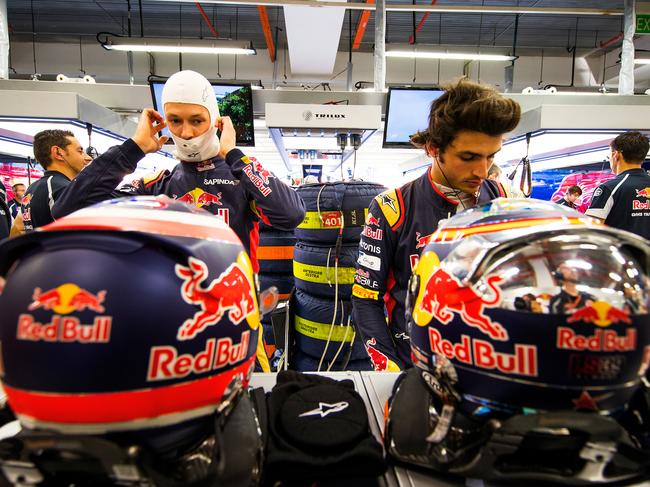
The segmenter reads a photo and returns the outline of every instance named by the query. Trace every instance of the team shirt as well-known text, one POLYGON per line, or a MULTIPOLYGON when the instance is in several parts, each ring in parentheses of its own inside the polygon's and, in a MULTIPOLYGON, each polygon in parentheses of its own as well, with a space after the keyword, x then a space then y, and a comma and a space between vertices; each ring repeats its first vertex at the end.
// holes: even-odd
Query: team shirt
MULTIPOLYGON (((410 365, 410 342, 405 317, 405 301, 410 275, 429 239, 441 220, 448 218, 469 205, 442 193, 431 179, 429 170, 422 176, 398 189, 389 190, 379 195, 371 202, 359 246, 359 254, 352 296, 354 319, 374 366, 375 370, 399 370, 410 365)), ((485 180, 480 189, 478 200, 473 197, 472 205, 485 203, 500 196, 505 196, 502 186, 493 181, 485 180)))
POLYGON ((650 240, 650 177, 645 170, 639 167, 622 172, 614 178, 599 185, 594 192, 591 203, 586 215, 603 219, 606 225, 632 232, 650 240))
POLYGON ((63 174, 57 171, 45 171, 44 176, 29 186, 22 201, 22 213, 25 231, 31 231, 38 227, 45 225, 74 211, 111 198, 116 187, 126 175, 133 171, 144 155, 141 149, 129 138, 121 145, 112 147, 96 158, 77 175, 73 182, 63 174))

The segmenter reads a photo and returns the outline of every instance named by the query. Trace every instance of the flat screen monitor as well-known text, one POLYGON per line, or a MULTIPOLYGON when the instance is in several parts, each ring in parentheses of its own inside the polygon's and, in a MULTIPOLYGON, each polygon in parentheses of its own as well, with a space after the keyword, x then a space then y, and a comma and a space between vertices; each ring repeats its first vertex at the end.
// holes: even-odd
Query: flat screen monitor
POLYGON ((410 136, 428 127, 431 103, 443 94, 443 90, 436 88, 418 88, 390 87, 388 93, 383 141, 383 148, 414 148, 410 141, 410 136))
MULTIPOLYGON (((236 131, 236 142, 237 146, 255 146, 253 120, 253 110, 251 85, 247 83, 235 84, 211 82, 218 102, 219 109, 221 116, 230 116, 236 131)), ((157 78, 149 81, 154 107, 159 112, 163 115, 162 98, 162 90, 166 80, 161 78, 157 78)), ((166 127, 162 132, 165 135, 170 136, 169 132, 166 127)))

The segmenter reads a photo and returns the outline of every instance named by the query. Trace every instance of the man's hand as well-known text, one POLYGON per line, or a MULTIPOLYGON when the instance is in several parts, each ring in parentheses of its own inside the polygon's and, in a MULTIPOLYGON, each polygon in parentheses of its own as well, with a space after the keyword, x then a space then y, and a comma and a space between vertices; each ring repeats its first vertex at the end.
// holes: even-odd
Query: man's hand
POLYGON ((132 139, 140 148, 146 154, 158 151, 169 138, 166 136, 158 137, 158 132, 167 126, 161 114, 150 108, 143 111, 132 139))
POLYGON ((216 126, 220 131, 220 146, 219 157, 225 159, 227 153, 236 147, 236 133, 230 117, 227 116, 221 117, 217 120, 216 126))

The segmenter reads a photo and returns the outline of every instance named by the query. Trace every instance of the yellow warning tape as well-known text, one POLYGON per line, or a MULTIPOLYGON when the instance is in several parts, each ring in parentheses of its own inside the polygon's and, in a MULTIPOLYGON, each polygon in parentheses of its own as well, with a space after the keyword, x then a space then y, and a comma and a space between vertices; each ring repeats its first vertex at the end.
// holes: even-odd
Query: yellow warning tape
POLYGON ((356 270, 354 267, 339 267, 336 274, 333 264, 329 267, 304 264, 294 260, 293 265, 293 272, 295 277, 301 280, 315 283, 324 284, 330 283, 334 285, 336 281, 336 276, 338 273, 338 283, 341 285, 349 285, 353 283, 356 270))
MULTIPOLYGON (((296 331, 310 338, 318 340, 327 341, 330 331, 331 323, 322 323, 311 321, 296 315, 295 318, 295 327, 296 331)), ((354 335, 354 329, 348 329, 348 326, 343 326, 335 324, 332 331, 331 340, 332 341, 342 342, 345 337, 345 342, 351 342, 354 335)))

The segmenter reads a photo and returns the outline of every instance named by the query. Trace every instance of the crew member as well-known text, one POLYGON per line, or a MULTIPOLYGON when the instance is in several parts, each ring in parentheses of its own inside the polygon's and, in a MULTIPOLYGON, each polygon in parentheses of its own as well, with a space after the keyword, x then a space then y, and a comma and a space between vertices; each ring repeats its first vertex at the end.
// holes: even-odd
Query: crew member
POLYGON ((354 319, 367 349, 372 348, 370 355, 376 370, 397 370, 411 365, 409 336, 405 323, 405 299, 411 270, 441 219, 447 218, 459 211, 505 195, 500 187, 487 178, 488 169, 493 163, 494 156, 501 148, 503 135, 516 127, 520 118, 520 107, 517 102, 499 95, 495 90, 464 80, 447 87, 444 94, 432 103, 428 129, 412 137, 413 144, 423 149, 433 160, 429 170, 419 178, 397 189, 389 190, 376 197, 370 205, 367 221, 360 242, 357 269, 357 281, 353 286, 354 319), (361 275, 370 277, 361 280, 361 275))
POLYGON ((605 224, 635 233, 650 240, 650 177, 641 166, 647 155, 650 145, 646 136, 637 131, 622 133, 610 142, 610 166, 616 177, 601 184, 594 191, 590 206, 585 214, 604 220, 605 224))
POLYGON ((582 194, 582 190, 579 186, 575 185, 568 188, 565 194, 561 199, 557 201, 557 204, 569 207, 573 209, 577 209, 577 205, 575 203, 580 197, 582 194))

